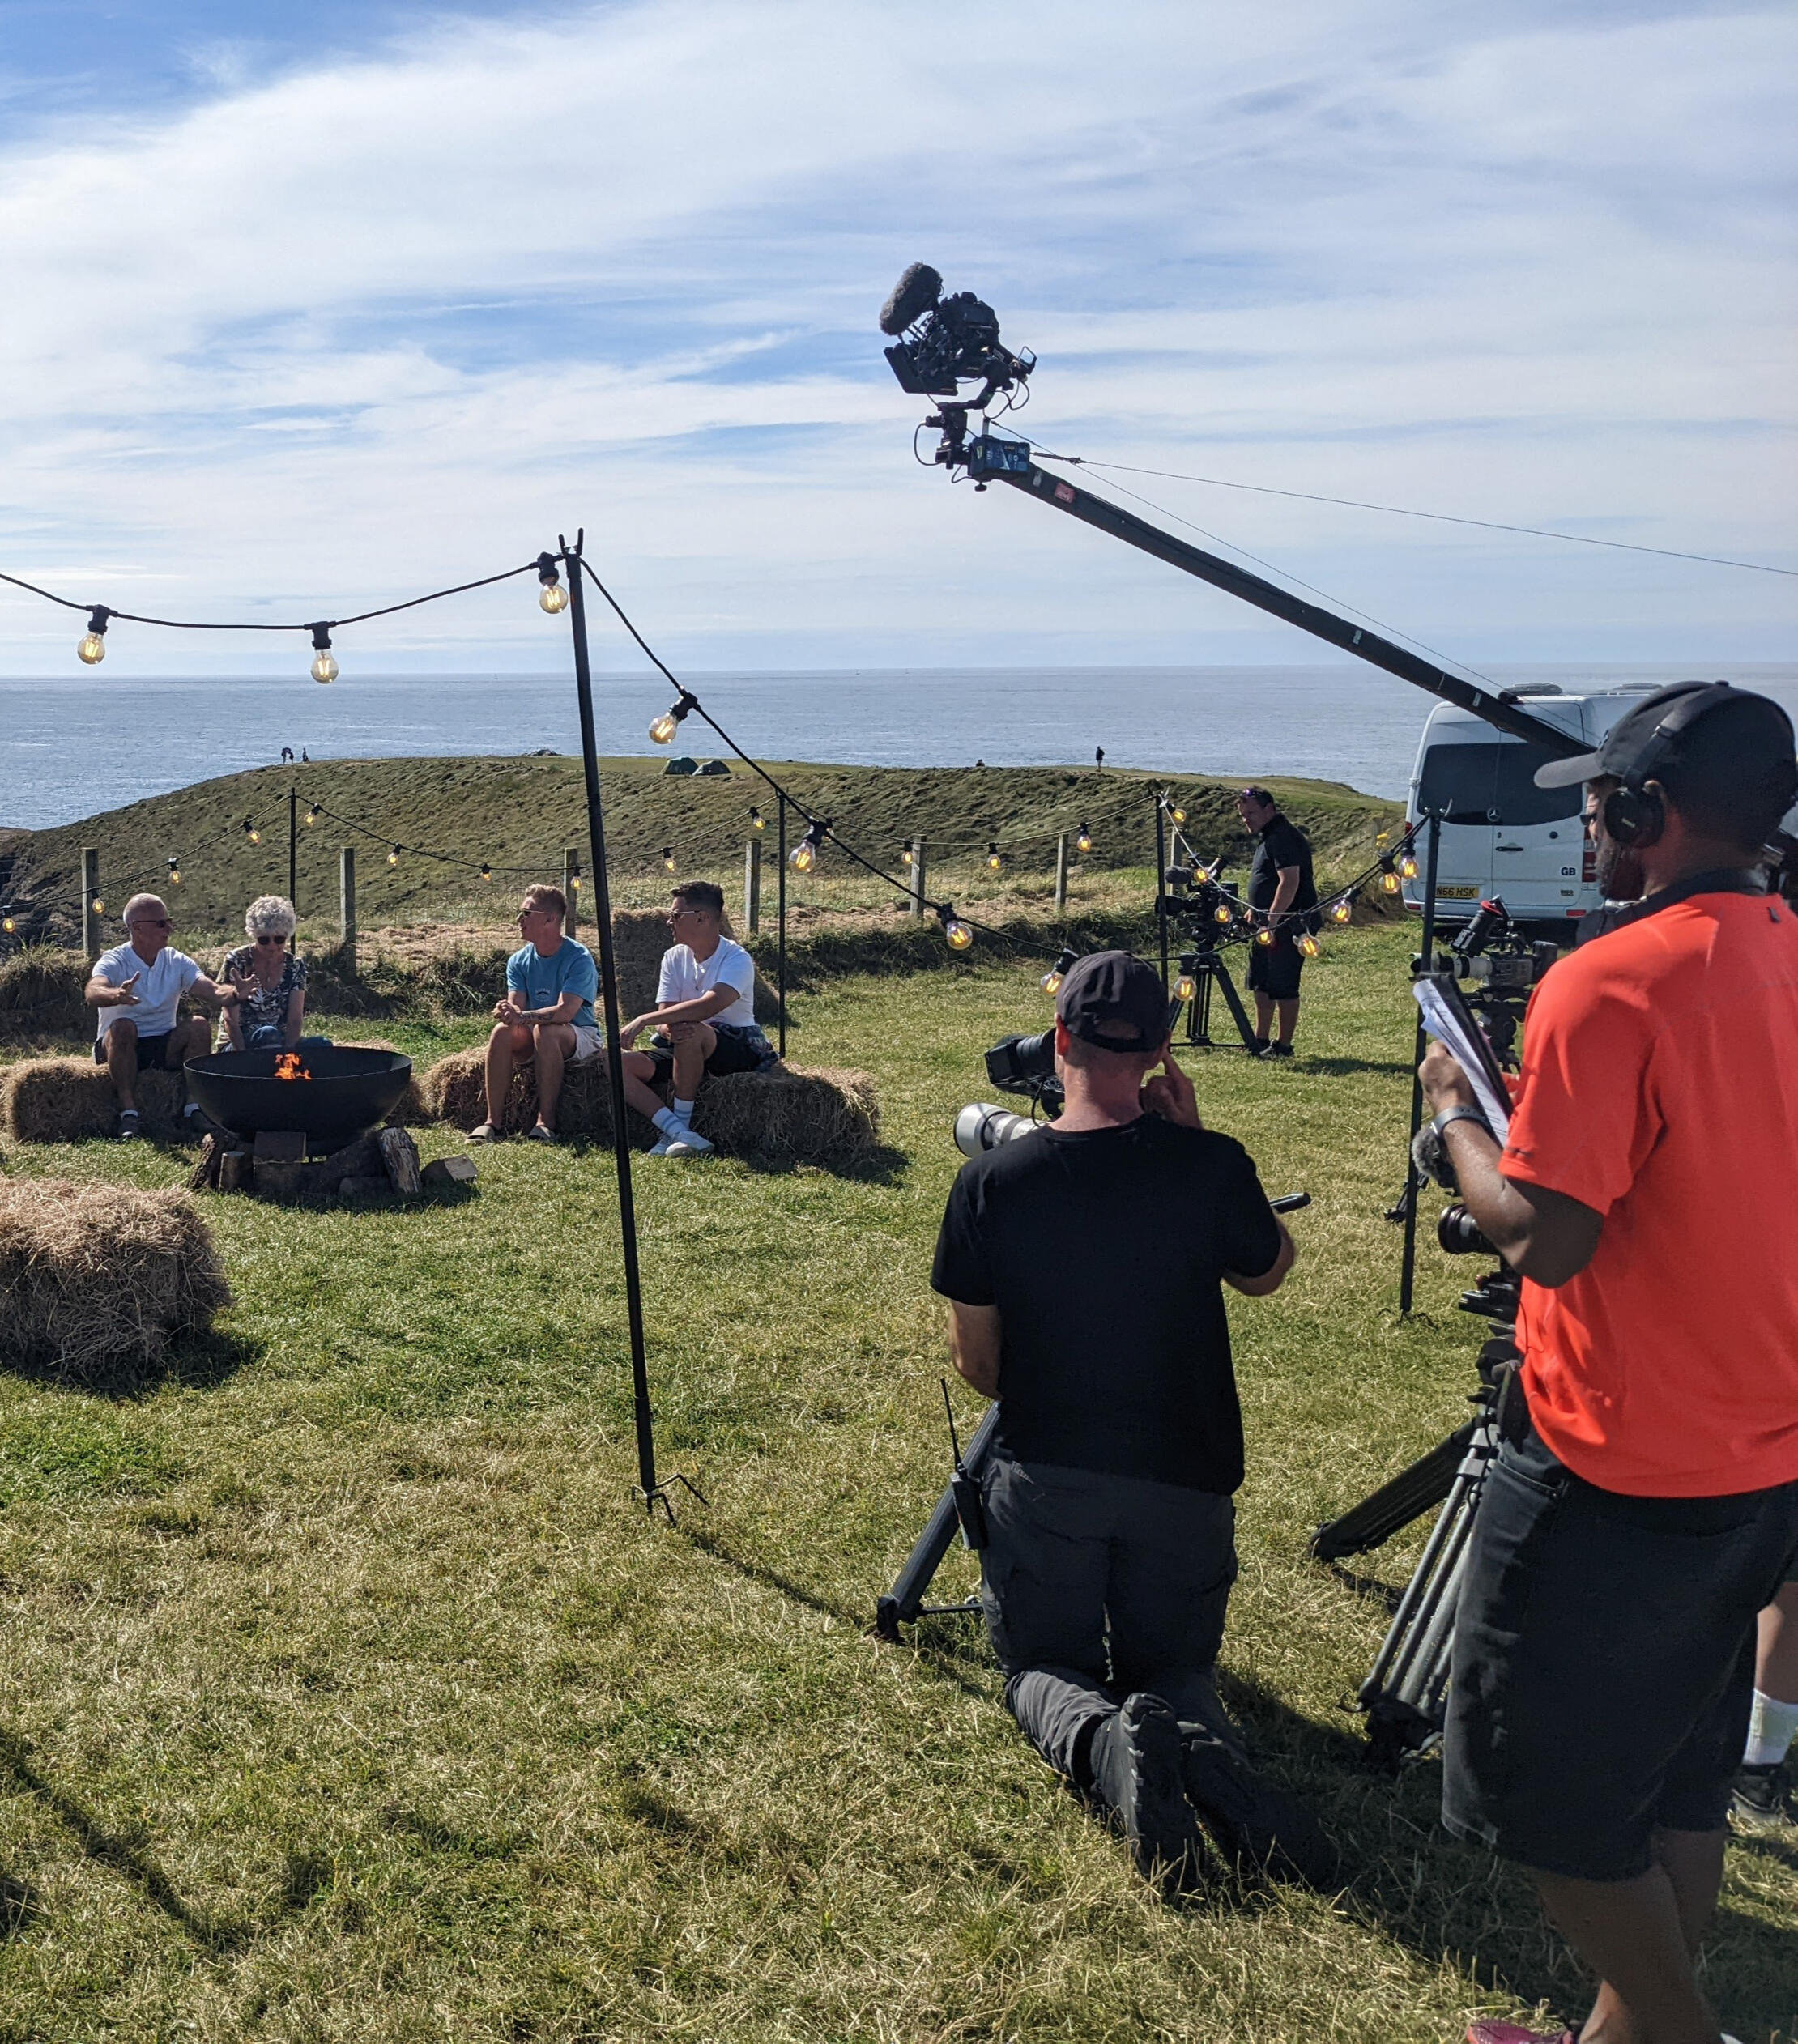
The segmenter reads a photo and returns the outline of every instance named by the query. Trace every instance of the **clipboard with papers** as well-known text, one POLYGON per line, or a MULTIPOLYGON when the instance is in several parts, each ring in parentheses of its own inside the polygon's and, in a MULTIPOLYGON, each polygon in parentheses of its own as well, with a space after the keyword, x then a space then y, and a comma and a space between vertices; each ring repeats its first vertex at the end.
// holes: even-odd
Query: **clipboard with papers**
POLYGON ((1503 1074, 1486 1036, 1457 983, 1446 974, 1425 974, 1413 981, 1413 990, 1427 1033, 1444 1044, 1468 1075, 1483 1114, 1501 1144, 1508 1139, 1510 1097, 1503 1074))

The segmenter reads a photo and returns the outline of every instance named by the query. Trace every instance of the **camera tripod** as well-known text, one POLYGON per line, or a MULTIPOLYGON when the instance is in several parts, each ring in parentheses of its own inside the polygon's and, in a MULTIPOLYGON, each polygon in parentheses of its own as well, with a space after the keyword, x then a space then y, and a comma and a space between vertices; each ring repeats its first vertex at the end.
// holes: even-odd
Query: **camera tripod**
POLYGON ((1501 1416, 1519 1357, 1513 1338, 1517 1288, 1515 1275, 1501 1267, 1462 1297, 1461 1306, 1496 1323, 1478 1356, 1479 1386, 1469 1397, 1474 1413, 1459 1429, 1347 1513, 1319 1528, 1310 1545, 1314 1556, 1331 1562, 1372 1550, 1437 1505, 1441 1510, 1357 1698, 1366 1718, 1370 1761, 1391 1772, 1433 1749, 1441 1739, 1456 1605, 1473 1523, 1488 1470, 1501 1441, 1501 1416))
POLYGON ((1225 963, 1215 950, 1203 950, 1182 960, 1182 969, 1194 977, 1195 990, 1187 1007, 1185 1044, 1194 1047, 1217 1048, 1210 1033, 1210 1011, 1213 988, 1221 992, 1246 1050, 1252 1055, 1259 1055, 1259 1042, 1239 993, 1225 963))

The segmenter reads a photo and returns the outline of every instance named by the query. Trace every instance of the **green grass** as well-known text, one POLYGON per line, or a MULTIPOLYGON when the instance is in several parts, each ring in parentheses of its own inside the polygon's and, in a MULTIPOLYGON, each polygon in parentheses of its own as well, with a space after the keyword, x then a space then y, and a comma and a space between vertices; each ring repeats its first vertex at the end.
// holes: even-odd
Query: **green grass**
MULTIPOLYGON (((944 1481, 941 1310, 925 1281, 961 1103, 983 1093, 979 1051, 1045 1015, 1032 967, 841 981, 803 1002, 797 1054, 872 1071, 898 1162, 863 1177, 638 1165, 658 1447, 707 1493, 671 1530, 632 1502, 634 1459, 611 1156, 507 1146, 485 1157, 477 1198, 420 1210, 316 1214, 211 1201, 238 1305, 164 1382, 110 1399, 0 1380, 0 2039, 517 2040, 1191 2039, 1446 2044, 1472 2012, 1581 2012, 1582 1985, 1517 1876, 1439 1832, 1432 1765, 1391 1784, 1357 1768, 1353 1695, 1385 1625, 1385 1603, 1306 1559, 1308 1532, 1457 1422, 1481 1329, 1453 1309, 1468 1267, 1424 1252, 1419 1315, 1396 1320, 1397 1233, 1378 1218, 1400 1177, 1409 1028, 1401 930, 1346 938, 1307 978, 1303 1059, 1271 1068, 1225 1053, 1192 1057, 1206 1113, 1250 1143, 1271 1190, 1309 1187, 1297 1271, 1274 1300, 1230 1302, 1250 1438, 1238 1586, 1224 1657, 1229 1693, 1276 1774, 1314 1802, 1344 1848, 1345 1890, 1162 1906, 1022 1744, 978 1632, 940 1620, 898 1649, 867 1637, 871 1614, 944 1481)), ((1789 1841, 1734 1846, 1708 1976, 1726 2023, 1745 2039, 1795 2028, 1798 1856, 1789 1841)), ((177 1154, 98 1145, 11 1155, 10 1169, 168 1184, 185 1168, 177 1154)), ((479 1033, 472 1021, 396 1029, 426 1054, 479 1033)), ((1369 1575, 1401 1582, 1416 1541, 1370 1558, 1369 1575)), ((942 1586, 972 1582, 957 1554, 942 1586)))

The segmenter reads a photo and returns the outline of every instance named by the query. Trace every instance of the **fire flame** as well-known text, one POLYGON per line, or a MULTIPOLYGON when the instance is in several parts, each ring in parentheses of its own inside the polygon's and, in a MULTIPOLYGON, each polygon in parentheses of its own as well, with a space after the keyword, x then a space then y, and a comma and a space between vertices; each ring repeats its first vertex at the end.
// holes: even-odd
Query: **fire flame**
POLYGON ((305 1067, 300 1054, 296 1051, 277 1054, 275 1062, 275 1078, 284 1080, 309 1080, 313 1075, 305 1067))

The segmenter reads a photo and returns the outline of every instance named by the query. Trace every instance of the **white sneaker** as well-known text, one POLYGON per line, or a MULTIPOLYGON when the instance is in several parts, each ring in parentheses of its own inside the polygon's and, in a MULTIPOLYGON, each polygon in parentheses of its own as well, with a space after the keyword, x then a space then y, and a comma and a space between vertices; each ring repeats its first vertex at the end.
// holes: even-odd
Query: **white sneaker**
POLYGON ((671 1141, 666 1153, 671 1156, 684 1156, 713 1153, 715 1147, 709 1139, 689 1130, 685 1135, 671 1141))
POLYGON ((670 1154, 678 1139, 665 1135, 650 1148, 647 1154, 653 1156, 665 1156, 670 1154))

